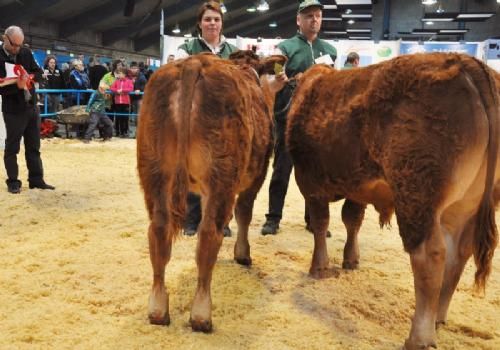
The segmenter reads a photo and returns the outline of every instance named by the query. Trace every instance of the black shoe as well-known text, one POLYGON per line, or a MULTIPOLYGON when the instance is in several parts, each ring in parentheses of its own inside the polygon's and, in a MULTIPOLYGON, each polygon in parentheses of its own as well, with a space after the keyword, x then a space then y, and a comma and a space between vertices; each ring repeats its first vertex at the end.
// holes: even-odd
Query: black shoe
MULTIPOLYGON (((312 229, 308 223, 306 226, 306 230, 310 232, 311 233, 313 233, 312 229)), ((328 229, 326 236, 328 238, 330 238, 332 236, 330 231, 328 229)))
POLYGON ((184 230, 184 235, 189 236, 193 236, 197 233, 197 229, 192 227, 185 227, 184 230))
POLYGON ((17 182, 12 182, 7 184, 8 188, 8 192, 13 194, 17 194, 21 192, 21 182, 19 181, 15 181, 17 182))
POLYGON ((44 182, 39 182, 41 183, 30 183, 29 186, 30 189, 36 189, 34 188, 45 190, 49 189, 50 190, 55 190, 55 187, 48 184, 44 182))
POLYGON ((226 237, 230 237, 232 236, 232 232, 230 228, 228 227, 230 226, 225 226, 223 230, 223 236, 226 237))
POLYGON ((276 235, 278 230, 279 230, 279 222, 271 221, 267 220, 269 221, 266 221, 261 230, 261 234, 264 235, 270 235, 268 234, 276 235))

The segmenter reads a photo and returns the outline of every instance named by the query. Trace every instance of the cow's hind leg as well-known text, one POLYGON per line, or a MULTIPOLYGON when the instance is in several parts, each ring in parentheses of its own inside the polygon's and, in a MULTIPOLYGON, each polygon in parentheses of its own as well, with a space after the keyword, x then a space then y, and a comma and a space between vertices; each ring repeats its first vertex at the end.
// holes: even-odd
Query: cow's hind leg
POLYGON ((436 327, 447 322, 447 312, 454 292, 458 284, 466 263, 472 254, 474 227, 474 220, 470 220, 461 234, 454 235, 446 234, 445 236, 446 248, 446 257, 444 277, 439 300, 439 307, 437 316, 436 327))
POLYGON ((415 216, 411 221, 407 221, 405 217, 398 217, 398 223, 403 237, 408 234, 412 235, 411 230, 420 231, 426 238, 414 249, 410 251, 410 258, 414 279, 416 306, 409 338, 405 342, 405 350, 423 349, 427 349, 431 347, 436 347, 436 332, 435 328, 440 292, 442 284, 444 271, 446 250, 444 241, 440 226, 434 218, 426 220, 425 215, 416 220, 415 216))
POLYGON ((323 278, 327 277, 329 261, 326 242, 326 238, 329 222, 329 203, 327 199, 323 198, 314 198, 308 197, 306 205, 309 207, 311 224, 314 235, 314 248, 312 261, 309 273, 313 278, 323 278))
POLYGON ((359 265, 359 261, 360 255, 358 241, 358 235, 364 216, 366 205, 360 204, 346 199, 342 208, 342 219, 347 231, 347 238, 343 254, 343 260, 342 267, 345 269, 357 269, 359 265))
POLYGON ((223 240, 223 229, 230 219, 231 211, 234 201, 234 193, 225 189, 208 196, 207 200, 203 202, 203 213, 198 232, 198 241, 196 258, 198 269, 198 279, 197 288, 191 311, 190 321, 193 331, 212 332, 212 327, 211 310, 212 306, 211 295, 211 284, 213 268, 216 262, 218 253, 223 240))
POLYGON ((235 215, 238 226, 238 233, 236 242, 234 248, 234 260, 239 264, 247 266, 251 266, 252 260, 250 254, 250 246, 248 240, 248 233, 249 227, 252 217, 254 201, 257 193, 252 190, 248 190, 239 194, 236 204, 235 211, 235 215))
MULTIPOLYGON (((167 325, 170 323, 169 312, 169 301, 164 279, 166 264, 170 261, 171 254, 172 238, 167 235, 167 214, 165 204, 164 196, 161 192, 152 198, 152 218, 148 232, 150 257, 153 269, 153 284, 149 299, 149 308, 148 313, 149 319, 151 324, 167 325)), ((156 191, 151 193, 158 193, 158 189, 156 191)))

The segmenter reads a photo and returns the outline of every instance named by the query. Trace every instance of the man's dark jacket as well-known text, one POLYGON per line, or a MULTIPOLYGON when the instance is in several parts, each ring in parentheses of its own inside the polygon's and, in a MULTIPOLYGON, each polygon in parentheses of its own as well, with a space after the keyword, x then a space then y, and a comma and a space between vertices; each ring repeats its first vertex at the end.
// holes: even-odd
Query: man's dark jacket
MULTIPOLYGON (((6 78, 5 62, 22 65, 27 72, 35 75, 35 81, 40 82, 42 79, 43 72, 36 62, 30 49, 22 46, 18 53, 15 57, 8 56, 5 51, 2 44, 0 47, 0 78, 6 78)), ((28 102, 25 101, 25 96, 23 90, 18 89, 17 84, 0 87, 0 94, 2 97, 2 113, 17 113, 25 111, 28 108, 33 108, 35 95, 33 86, 31 93, 32 99, 28 102)))

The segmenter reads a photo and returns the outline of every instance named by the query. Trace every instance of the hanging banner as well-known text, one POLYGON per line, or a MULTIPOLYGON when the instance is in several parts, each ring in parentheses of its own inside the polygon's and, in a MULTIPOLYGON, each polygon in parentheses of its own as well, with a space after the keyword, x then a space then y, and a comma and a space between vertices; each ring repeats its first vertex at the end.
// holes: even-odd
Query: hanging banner
POLYGON ((472 43, 441 42, 426 42, 422 43, 414 42, 401 42, 400 49, 400 55, 419 53, 430 53, 434 52, 455 53, 462 53, 467 54, 474 57, 481 58, 481 47, 483 46, 476 42, 472 43))
POLYGON ((485 42, 485 60, 489 66, 496 70, 500 73, 500 39, 491 39, 485 42))
POLYGON ((360 62, 359 66, 362 67, 377 63, 394 58, 399 54, 400 41, 382 41, 375 43, 374 41, 366 40, 328 40, 326 41, 336 48, 337 52, 337 59, 335 63, 335 68, 340 69, 344 67, 346 59, 349 53, 354 52, 360 56, 360 62))

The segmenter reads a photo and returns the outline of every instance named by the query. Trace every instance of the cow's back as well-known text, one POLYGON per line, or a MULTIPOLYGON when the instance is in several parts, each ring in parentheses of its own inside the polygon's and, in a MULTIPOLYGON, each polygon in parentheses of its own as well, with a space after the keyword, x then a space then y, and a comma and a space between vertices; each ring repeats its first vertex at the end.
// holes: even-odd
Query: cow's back
MULTIPOLYGON (((455 202, 465 201, 466 212, 462 213, 465 222, 476 214, 478 209, 492 190, 488 177, 493 177, 493 182, 498 182, 500 174, 486 175, 494 159, 498 157, 498 103, 495 99, 495 77, 485 65, 469 56, 454 54, 423 54, 404 56, 364 69, 318 74, 323 68, 312 68, 303 78, 307 83, 300 87, 290 110, 288 126, 288 144, 296 169, 297 178, 303 192, 310 196, 329 196, 330 201, 338 194, 362 203, 372 203, 376 207, 389 209, 397 198, 414 198, 403 213, 414 218, 415 222, 431 222, 435 213, 424 208, 429 207, 443 211, 455 202)), ((405 247, 410 252, 426 238, 420 232, 408 229, 408 233, 402 234, 405 247)), ((443 223, 454 215, 443 215, 443 223)))

